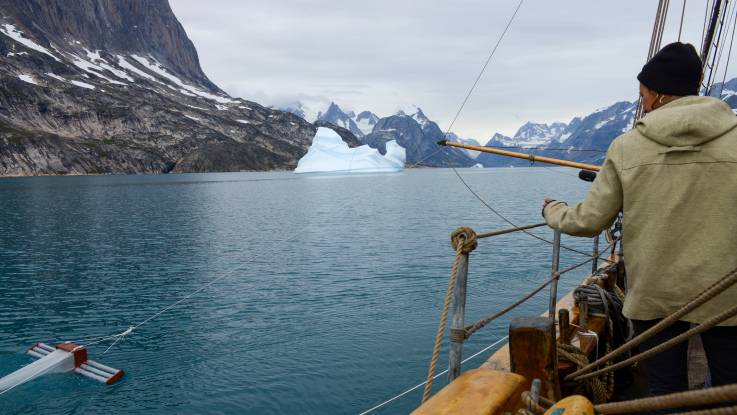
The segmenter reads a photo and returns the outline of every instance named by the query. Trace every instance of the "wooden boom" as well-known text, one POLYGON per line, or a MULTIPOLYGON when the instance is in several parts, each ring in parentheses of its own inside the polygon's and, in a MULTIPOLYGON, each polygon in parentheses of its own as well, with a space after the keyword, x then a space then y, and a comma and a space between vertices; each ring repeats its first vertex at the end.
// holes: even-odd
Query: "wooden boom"
POLYGON ((511 157, 529 160, 531 162, 540 162, 562 166, 575 168, 592 171, 600 171, 601 166, 594 165, 570 161, 548 157, 540 156, 536 156, 531 154, 516 152, 489 147, 469 145, 444 140, 438 141, 438 145, 448 146, 483 152, 495 154, 503 156, 511 157))

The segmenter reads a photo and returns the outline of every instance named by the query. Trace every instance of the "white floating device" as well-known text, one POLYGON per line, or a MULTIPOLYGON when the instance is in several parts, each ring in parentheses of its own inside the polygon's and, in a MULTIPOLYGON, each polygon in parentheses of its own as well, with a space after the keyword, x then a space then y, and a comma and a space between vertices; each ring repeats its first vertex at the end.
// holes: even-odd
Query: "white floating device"
POLYGON ((123 376, 124 372, 87 359, 87 350, 82 346, 66 342, 53 347, 44 343, 38 343, 27 350, 27 354, 40 359, 0 379, 0 394, 5 392, 19 385, 46 374, 73 371, 81 375, 109 385, 117 381, 123 376))

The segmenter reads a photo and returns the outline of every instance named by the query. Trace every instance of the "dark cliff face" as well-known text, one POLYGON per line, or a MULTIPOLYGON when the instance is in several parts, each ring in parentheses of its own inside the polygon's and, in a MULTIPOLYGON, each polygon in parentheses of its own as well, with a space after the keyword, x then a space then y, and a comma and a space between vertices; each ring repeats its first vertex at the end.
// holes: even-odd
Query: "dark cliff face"
POLYGON ((151 55, 168 69, 213 91, 219 90, 202 72, 195 47, 176 18, 166 0, 0 0, 0 11, 21 30, 44 46, 61 45, 65 48, 78 48, 85 47, 91 50, 101 49, 111 53, 116 52, 137 53, 142 56, 151 55))
POLYGON ((166 2, 158 0, 74 0, 0 0, 0 175, 187 172, 292 169, 307 150, 317 128, 295 115, 267 108, 253 102, 228 96, 211 83, 200 69, 195 49, 166 2))
POLYGON ((419 164, 424 166, 447 167, 452 166, 467 167, 476 163, 461 150, 450 147, 438 147, 437 141, 444 139, 444 135, 436 123, 429 121, 420 111, 412 116, 403 113, 380 119, 371 133, 361 139, 364 143, 379 150, 383 155, 386 151, 386 145, 388 141, 394 140, 406 150, 408 164, 419 164))

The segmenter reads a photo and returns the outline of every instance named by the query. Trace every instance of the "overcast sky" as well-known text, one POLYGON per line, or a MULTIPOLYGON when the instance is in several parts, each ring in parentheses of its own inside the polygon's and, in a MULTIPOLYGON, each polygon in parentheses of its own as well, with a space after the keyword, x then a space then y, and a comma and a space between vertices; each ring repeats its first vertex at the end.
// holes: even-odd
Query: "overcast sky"
MULTIPOLYGON (((289 0, 267 1, 220 0, 211 3, 198 0, 170 0, 171 6, 197 48, 202 67, 211 80, 232 95, 269 105, 281 105, 298 100, 318 109, 334 101, 345 110, 370 110, 383 117, 415 104, 444 129, 451 120, 519 0, 437 0, 309 1, 289 0)), ((458 134, 484 142, 497 131, 510 135, 525 121, 545 122, 564 121, 622 100, 637 99, 637 75, 645 60, 657 4, 656 0, 597 1, 585 0, 565 1, 525 0, 520 12, 453 130, 458 134)), ((688 0, 682 39, 699 47, 706 1, 688 0)), ((677 40, 682 1, 672 0, 663 44, 677 40)))

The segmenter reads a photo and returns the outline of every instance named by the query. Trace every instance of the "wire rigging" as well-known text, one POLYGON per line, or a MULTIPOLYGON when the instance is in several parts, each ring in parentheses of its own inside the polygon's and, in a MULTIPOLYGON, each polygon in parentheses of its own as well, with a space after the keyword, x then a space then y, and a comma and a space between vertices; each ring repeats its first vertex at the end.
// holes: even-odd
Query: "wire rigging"
POLYGON ((516 16, 524 2, 524 0, 520 0, 514 12, 507 23, 507 24, 490 53, 479 73, 465 97, 454 117, 448 127, 444 135, 445 139, 447 137, 461 113, 484 73, 509 29, 516 16))
MULTIPOLYGON (((725 12, 722 18, 722 22, 726 20, 726 30, 724 30, 724 35, 721 39, 719 47, 719 54, 716 65, 713 71, 716 75, 715 74, 714 82, 716 82, 716 77, 718 76, 718 72, 721 67, 722 57, 724 51, 726 47, 727 40, 729 36, 729 31, 733 29, 733 21, 730 17, 735 11, 737 5, 737 1, 733 1, 730 5, 729 9, 725 12)), ((730 44, 730 52, 731 50, 731 42, 730 44)), ((714 86, 712 83, 712 88, 714 86)), ((725 75, 726 77, 726 70, 725 75)))
POLYGON ((680 22, 678 36, 678 42, 680 42, 681 38, 682 31, 685 13, 686 5, 687 0, 683 0, 682 12, 680 22))
POLYGON ((735 13, 735 17, 732 21, 732 34, 729 47, 726 64, 725 65, 723 77, 720 88, 719 97, 721 98, 724 88, 726 80, 727 73, 730 61, 732 48, 734 40, 735 34, 736 29, 737 31, 737 13, 735 13))
MULTIPOLYGON (((714 75, 717 70, 718 60, 721 55, 718 53, 721 51, 720 44, 722 37, 724 26, 724 22, 727 11, 729 7, 729 0, 725 0, 723 7, 721 7, 721 3, 718 4, 714 11, 714 19, 711 26, 715 28, 716 20, 719 20, 719 27, 715 42, 709 44, 709 48, 713 50, 713 54, 711 64, 707 65, 709 68, 709 74, 706 86, 705 95, 710 95, 714 75)), ((707 58, 711 52, 712 51, 707 51, 707 58)))

